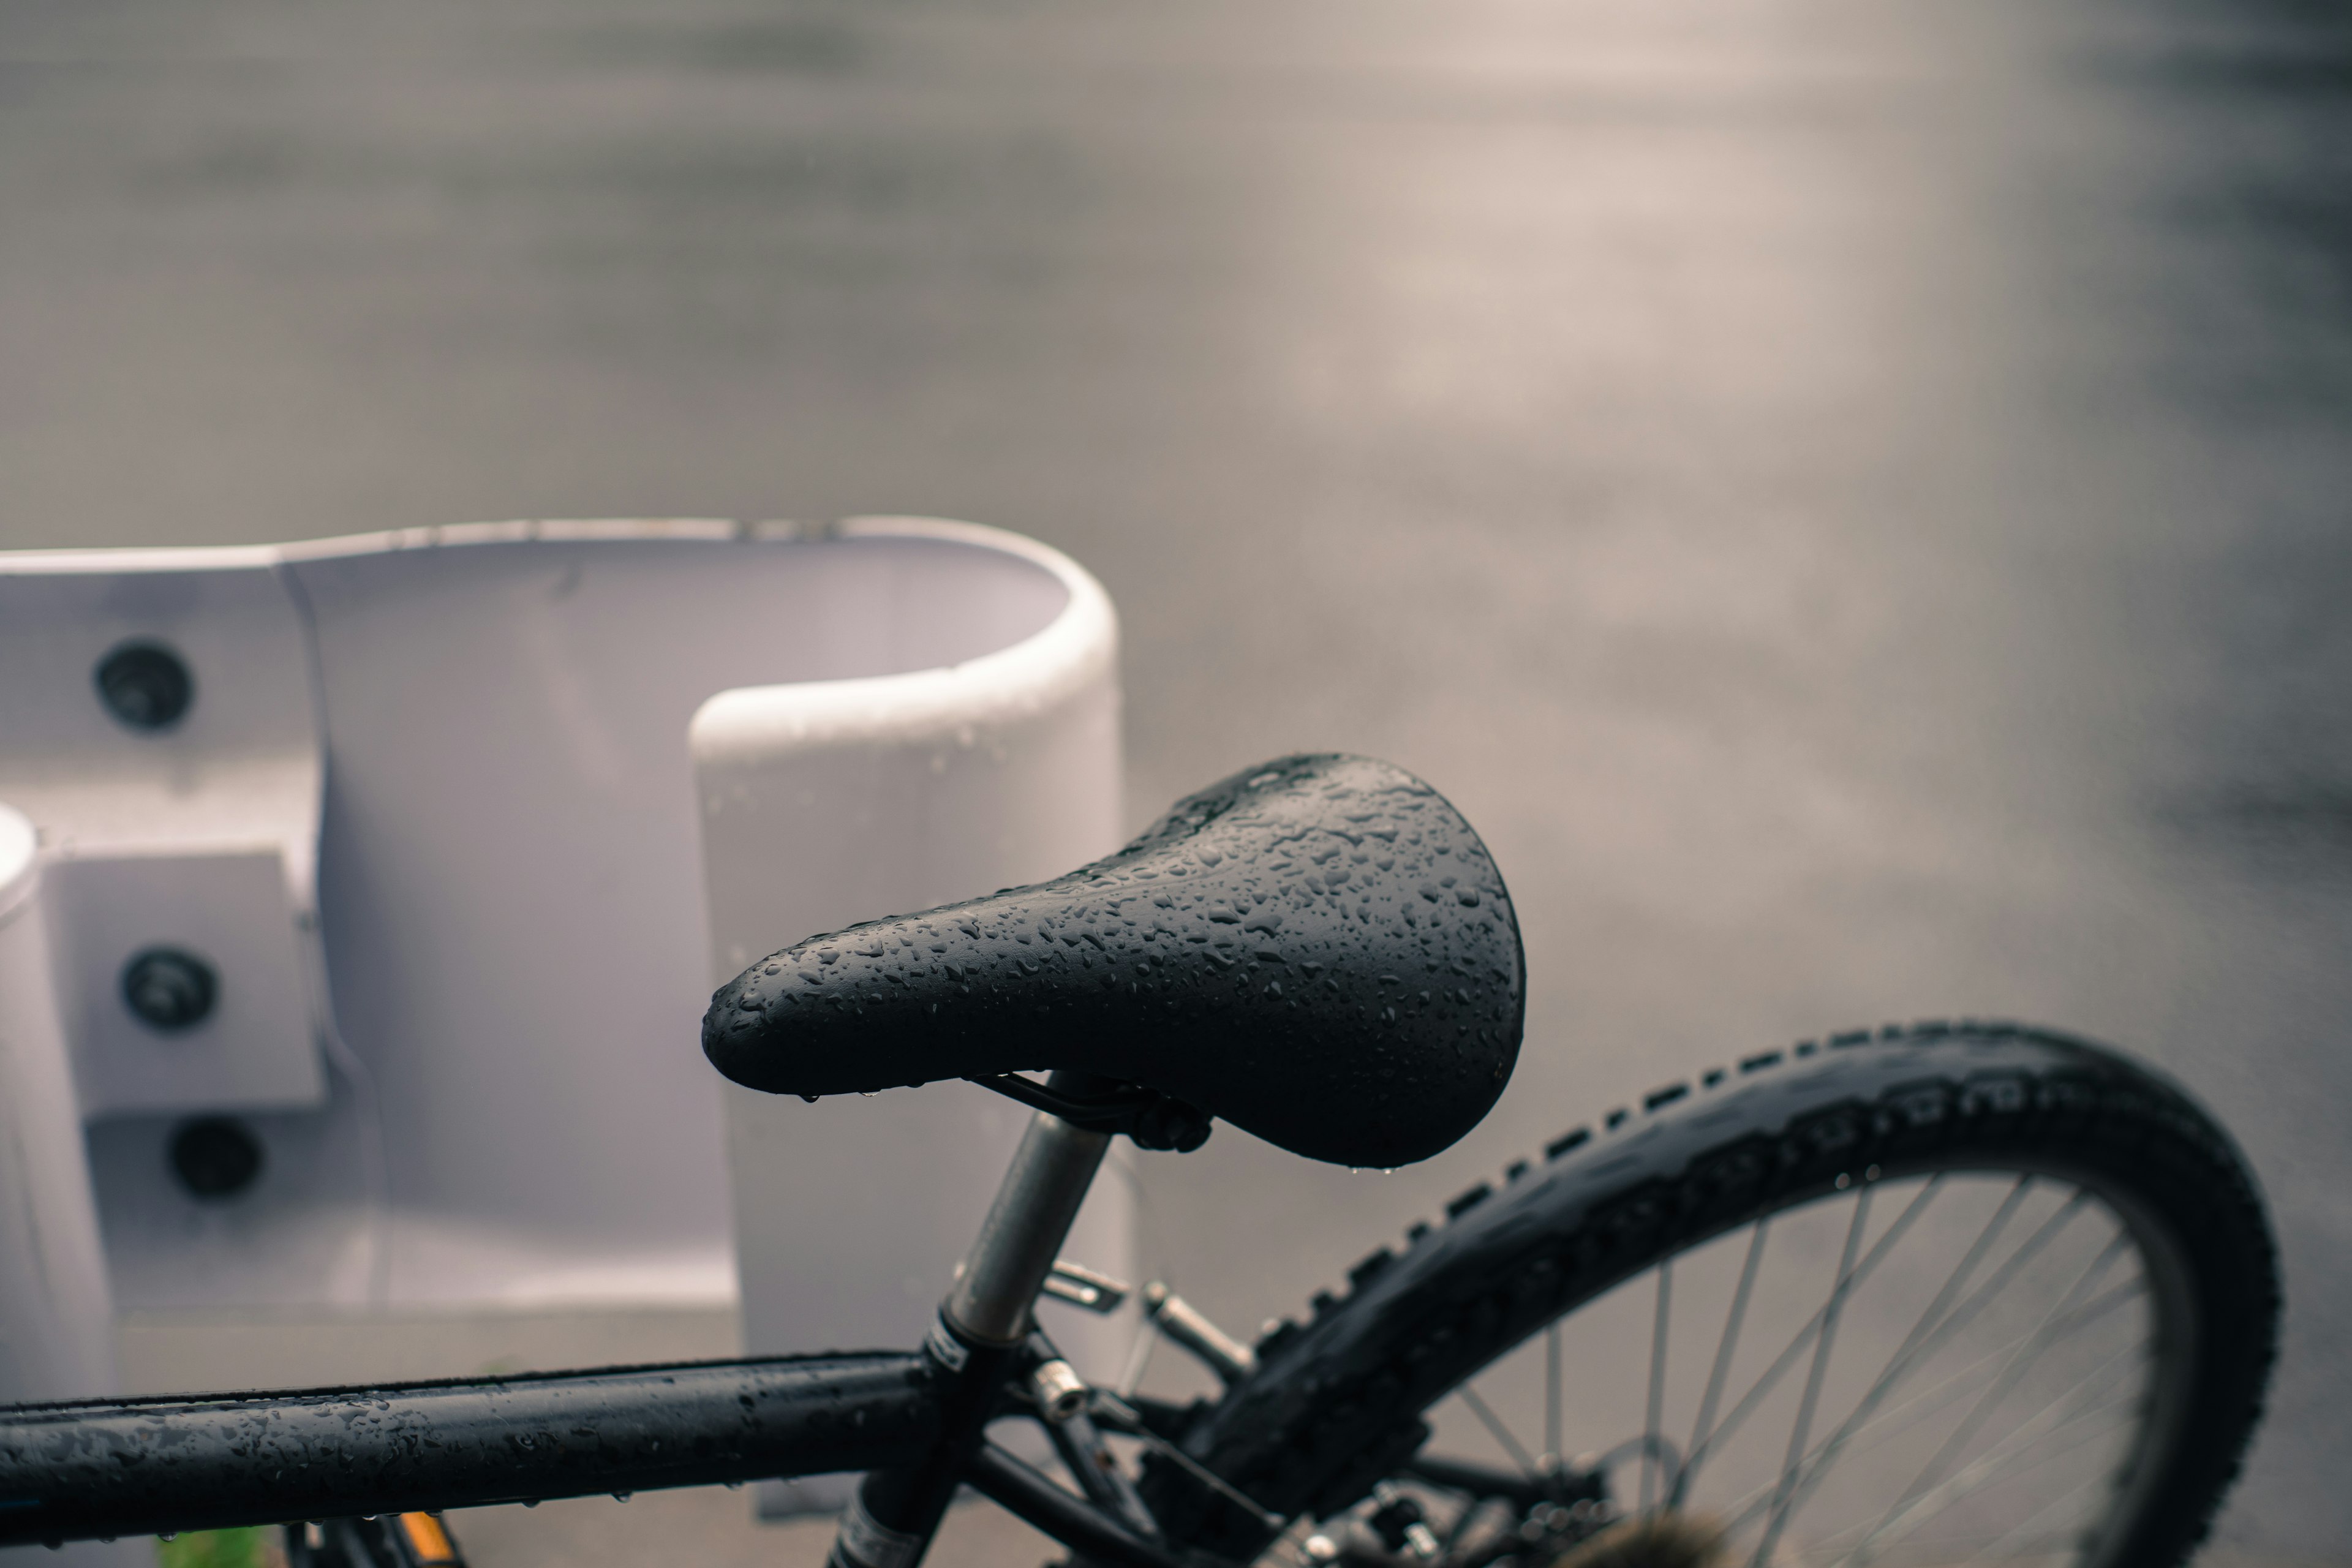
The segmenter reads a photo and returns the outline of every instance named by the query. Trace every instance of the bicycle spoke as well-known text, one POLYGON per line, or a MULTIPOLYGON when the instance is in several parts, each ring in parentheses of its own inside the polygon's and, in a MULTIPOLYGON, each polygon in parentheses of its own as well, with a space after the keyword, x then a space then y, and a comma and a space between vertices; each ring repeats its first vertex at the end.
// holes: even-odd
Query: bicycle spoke
POLYGON ((1158 1341, 1160 1331, 1158 1320, 1146 1313, 1136 1339, 1131 1346, 1128 1363, 1116 1386, 1121 1397, 1131 1396, 1141 1381, 1158 1341))
MULTIPOLYGON (((1648 1362, 1643 1365, 1639 1431, 1600 1460, 1604 1468, 1638 1455, 1638 1479, 1614 1471, 1634 1517, 1696 1506, 1733 1542, 1739 1568, 1803 1563, 1814 1568, 1993 1568, 2031 1552, 2035 1568, 2058 1568, 2067 1540, 2090 1540, 2137 1409, 2149 1343, 2141 1313, 2153 1284, 2122 1262, 2134 1239, 2090 1192, 2011 1170, 1996 1184, 1952 1184, 1964 1171, 1924 1173, 1888 1224, 1875 1183, 1852 1192, 1829 1289, 1811 1309, 1783 1293, 1820 1267, 1812 1262, 1784 1282, 1763 1279, 1767 1252, 1789 1255, 1786 1225, 1758 1218, 1723 1276, 1678 1270, 1678 1253, 1654 1261, 1648 1362), (1674 1372, 1675 1295, 1715 1289, 1730 1286, 1694 1410, 1687 1456, 1675 1462, 1664 1433, 1669 1381, 1697 1374, 1674 1372), (1725 1505, 1695 1484, 1701 1461, 1718 1456, 1738 1473, 1739 1498, 1725 1505), (1759 1333, 1784 1340, 1752 1382, 1734 1384, 1759 1333), (1777 1453, 1759 1452, 1762 1426, 1785 1399, 1791 1415, 1777 1453), (1948 1212, 1942 1227, 1926 1224, 1931 1205, 1958 1205, 1968 1191, 1968 1218, 1948 1212), (1778 1299, 1789 1317, 1771 1326, 1764 1308, 1778 1299)), ((1454 1390, 1517 1469, 1531 1478, 1548 1473, 1567 1441, 1567 1329, 1559 1321, 1544 1326, 1541 1449, 1536 1451, 1470 1384, 1454 1390)))
POLYGON ((1455 1391, 1527 1477, 1537 1479, 1540 1468, 1535 1459, 1484 1400, 1465 1383, 1455 1391))
MULTIPOLYGON (((1702 1458, 1722 1445, 1801 1355, 1822 1326, 1826 1305, 1813 1315, 1700 1447, 1684 1459, 1685 1472, 1695 1471, 1702 1458)), ((1858 1286, 1891 1251, 1938 1189, 1932 1182, 1923 1189, 1854 1269, 1853 1285, 1858 1286)))
MULTIPOLYGON (((1937 1310, 1963 1274, 1956 1272, 1843 1425, 1807 1462, 1807 1472, 1799 1489, 1799 1501, 1817 1489, 1833 1461, 1851 1439, 1881 1425, 1870 1418, 1878 1405, 1900 1380, 1938 1351, 1999 1292, 1987 1294, 1934 1327, 1922 1338, 1919 1331, 1928 1328, 1937 1310)), ((2057 1339, 2077 1331, 2142 1290, 2142 1283, 2136 1280, 2082 1308, 2058 1326, 2057 1339)), ((1935 1393, 1981 1369, 1990 1361, 2021 1347, 2034 1337, 2031 1331, 1928 1392, 1935 1393)), ((1923 1394, 1897 1407, 1891 1416, 1913 1406, 1923 1394)), ((2000 1276, 2002 1286, 2014 1274, 2000 1276)))
POLYGON ((1663 1463, 1659 1457, 1672 1289, 1672 1261, 1670 1258, 1658 1265, 1648 1393, 1640 1474, 1639 1513, 1649 1513, 1654 1497, 1653 1478, 1663 1481, 1663 1463))
MULTIPOLYGON (((2086 1404, 2107 1392, 2088 1379, 2075 1391, 2046 1405, 1971 1464, 1929 1491, 1898 1504, 1896 1510, 1883 1518, 1838 1563, 1836 1568, 1862 1568, 1877 1556, 1874 1549, 1883 1539, 1891 1544, 1913 1533, 1934 1518, 2008 1471, 2047 1439, 2109 1411, 2134 1406, 2139 1402, 2135 1395, 2088 1410, 2069 1408, 2086 1404)), ((2129 1358, 2127 1352, 2113 1358, 2094 1375, 2095 1380, 2129 1358)), ((2080 1447, 2085 1437, 2067 1447, 2080 1447)))
MULTIPOLYGON (((1912 1358, 1914 1364, 1942 1347, 1991 1302, 2023 1267, 2070 1225, 2089 1203, 2088 1194, 2079 1191, 2019 1247, 1967 1301, 1952 1310, 1931 1332, 1912 1358)), ((1925 1191, 1865 1262, 1865 1269, 1875 1261, 1904 1224, 1925 1200, 1928 1194, 1925 1191)), ((1727 1430, 1752 1405, 1763 1385, 1759 1384, 1718 1430, 1727 1430)), ((1793 1344, 1766 1374, 1767 1380, 1776 1380, 1791 1362, 1798 1345, 1793 1344)), ((1801 1342, 1819 1323, 1819 1315, 1799 1337, 1801 1342)))
MULTIPOLYGON (((1769 1223, 1769 1218, 1757 1220, 1721 1335, 1688 1447, 1685 1465, 1678 1474, 1666 1507, 1679 1509, 1699 1458, 1711 1434, 1709 1429, 1723 1390, 1764 1250, 1769 1223)), ((1940 1173, 1930 1182, 1931 1186, 1944 1179, 1940 1173)))
POLYGON ((1906 1490, 1906 1500, 1935 1483, 1936 1478, 2031 1367, 2033 1362, 2056 1339, 2056 1329, 2071 1312, 2080 1295, 2094 1287, 2130 1244, 2127 1234, 2121 1233, 2097 1256, 2017 1352, 1976 1405, 1906 1490))
MULTIPOLYGON (((1984 1374, 1997 1375, 1996 1363, 2002 1363, 2032 1337, 2030 1331, 1990 1352, 1963 1370, 1871 1420, 1849 1435, 1848 1441, 1868 1436, 1888 1437, 1974 1392, 1985 1380, 1984 1374)), ((2060 1338, 2091 1325, 2120 1304, 2142 1295, 2144 1288, 2137 1281, 2119 1288, 2080 1310, 2060 1338)), ((1811 1460, 1803 1489, 1809 1493, 1815 1486, 1820 1473, 1835 1455, 1825 1443, 1811 1460)))
POLYGON ((2115 1354, 2069 1393, 2039 1408, 1958 1474, 1924 1493, 1904 1494, 1839 1562, 1839 1568, 1859 1568, 1872 1559, 1872 1547, 1898 1528, 1897 1541, 1990 1481, 1994 1481, 2038 1444, 2080 1421, 2138 1403, 2138 1396, 2116 1401, 2095 1411, 2079 1411, 2079 1406, 2106 1394, 2100 1380, 2134 1357, 2139 1347, 2115 1354))
POLYGON ((1751 1563, 1751 1568, 1763 1568, 1789 1518, 1814 1414, 1832 1350, 1841 1310, 1853 1285, 1855 1258, 1867 1221, 1872 1189, 1866 1182, 1857 1192, 1832 1292, 1825 1304, 1822 1327, 1816 1340, 1813 1359, 1792 1428, 1778 1487, 1776 1503, 1751 1563))
MULTIPOLYGON (((2014 1543, 2042 1523, 2056 1509, 2072 1502, 2084 1492, 2105 1482, 2109 1478, 2094 1475, 2034 1511, 2014 1527, 1987 1544, 1958 1568, 1975 1568, 1979 1565, 2016 1557, 2019 1553, 2014 1543)), ((2053 1537, 2052 1541, 2064 1541, 2067 1537, 2053 1537)))
MULTIPOLYGON (((2098 1438, 2103 1428, 2082 1433, 2053 1451, 2043 1445, 2080 1424, 2137 1403, 2129 1397, 2059 1417, 2038 1432, 2028 1432, 2023 1426, 2005 1438, 2003 1452, 1989 1452, 1939 1492, 1928 1512, 1917 1514, 1891 1537, 1880 1536, 1866 1560, 1874 1563, 1969 1495, 1997 1480, 2029 1457, 2037 1457, 2046 1464, 2098 1438)), ((1884 1518, 1874 1521, 1857 1522, 1811 1543, 1808 1550, 1811 1559, 1845 1568, 1860 1547, 1845 1547, 1843 1543, 1867 1535, 1886 1521, 1884 1518)), ((2105 1394, 2105 1389, 2086 1392, 2089 1379, 2072 1396, 2078 1401, 2105 1394)), ((2045 1407, 2027 1422, 2051 1417, 2063 1398, 2045 1407)), ((2119 1355, 2103 1372, 2124 1360, 2119 1355)))
MULTIPOLYGON (((1884 1440, 1973 1393, 2034 1335, 2031 1331, 1993 1350, 1964 1368, 1843 1436, 1843 1442, 1871 1436, 1884 1440)), ((1727 1520, 1723 1527, 1727 1534, 1736 1533, 1767 1505, 1777 1485, 1777 1480, 1763 1483, 1717 1510, 1727 1520)), ((2135 1281, 2107 1293, 2076 1312, 2063 1333, 2076 1332, 2144 1291, 2142 1282, 2135 1281)), ((1801 1486, 1797 1507, 1815 1489, 1840 1438, 1832 1437, 1808 1457, 1806 1475, 1801 1486)))
MULTIPOLYGON (((1937 1329, 1940 1315, 2008 1224, 2035 1182, 2029 1173, 2020 1177, 1936 1294, 1841 1429, 1824 1446, 1824 1457, 1812 1468, 1806 1484, 1809 1490, 1813 1480, 1895 1384, 1926 1353, 1921 1342, 1937 1329)), ((1941 1173, 1933 1181, 1941 1182, 1941 1173)))

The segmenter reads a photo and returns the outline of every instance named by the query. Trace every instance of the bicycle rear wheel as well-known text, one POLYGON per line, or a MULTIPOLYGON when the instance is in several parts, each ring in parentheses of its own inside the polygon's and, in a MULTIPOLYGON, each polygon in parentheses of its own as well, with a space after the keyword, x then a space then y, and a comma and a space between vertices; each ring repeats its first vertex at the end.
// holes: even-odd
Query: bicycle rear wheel
MULTIPOLYGON (((2178 1563, 2201 1538, 2255 1422, 2277 1335, 2276 1259, 2255 1186, 2229 1139, 2178 1089, 2114 1053, 2060 1037, 2004 1028, 1932 1026, 1805 1046, 1651 1095, 1645 1115, 1612 1117, 1609 1136, 1559 1140, 1543 1165, 1514 1165, 1503 1190, 1466 1193, 1440 1228, 1417 1227, 1402 1257, 1379 1252, 1351 1273, 1351 1292, 1260 1344, 1261 1370, 1187 1432, 1186 1448, 1275 1512, 1338 1518, 1379 1485, 1387 1508, 1407 1492, 1460 1560, 1474 1554, 1496 1492, 1517 1491, 1516 1536, 1486 1552, 1542 1561, 1601 1521, 1528 1500, 1607 1490, 1612 1517, 1677 1520, 1720 1537, 1721 1562, 1862 1568, 2000 1562, 2138 1568, 2178 1563), (1416 1456, 1446 1456, 1511 1482, 1482 1489, 1416 1456)), ((1156 1474, 1160 1507, 1229 1553, 1263 1548, 1265 1530, 1156 1474)), ((1357 1531, 1354 1555, 1414 1557, 1388 1541, 1357 1531)))

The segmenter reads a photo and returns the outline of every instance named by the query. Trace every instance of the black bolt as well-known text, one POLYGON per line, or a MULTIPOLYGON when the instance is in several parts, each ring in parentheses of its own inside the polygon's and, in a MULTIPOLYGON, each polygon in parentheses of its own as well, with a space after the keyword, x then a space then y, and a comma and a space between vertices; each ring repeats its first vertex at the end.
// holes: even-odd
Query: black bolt
POLYGON ((219 987, 215 971, 205 961, 180 949, 156 947, 137 953, 126 963, 121 975, 121 994, 130 1011, 146 1026, 160 1032, 175 1033, 194 1027, 213 1012, 219 987))
POLYGON ((240 1120, 221 1116, 208 1116, 186 1121, 176 1129, 169 1144, 169 1161, 173 1173, 187 1191, 200 1199, 215 1200, 234 1197, 254 1184, 265 1164, 264 1150, 257 1135, 240 1120))
POLYGON ((93 675, 102 702, 111 715, 129 729, 157 732, 175 725, 192 707, 195 686, 187 666, 174 650, 158 642, 132 641, 119 645, 100 660, 93 675))

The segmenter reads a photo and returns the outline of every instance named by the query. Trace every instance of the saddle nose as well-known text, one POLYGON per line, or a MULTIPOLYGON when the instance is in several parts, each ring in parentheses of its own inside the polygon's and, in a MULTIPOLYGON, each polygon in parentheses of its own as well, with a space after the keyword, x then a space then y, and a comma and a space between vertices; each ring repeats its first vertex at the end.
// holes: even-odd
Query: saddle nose
POLYGON ((814 1097, 1031 1070, 1075 1070, 1154 1089, 1307 1158, 1355 1166, 1400 1166, 1441 1152, 1481 1120, 1508 1082, 1524 1031, 1525 958, 1510 896, 1482 840, 1445 798, 1402 768, 1360 756, 1311 753, 1268 762, 1187 797, 1121 851, 1051 881, 807 939, 755 963, 715 994, 702 1027, 705 1055, 727 1078, 761 1090, 814 1097))

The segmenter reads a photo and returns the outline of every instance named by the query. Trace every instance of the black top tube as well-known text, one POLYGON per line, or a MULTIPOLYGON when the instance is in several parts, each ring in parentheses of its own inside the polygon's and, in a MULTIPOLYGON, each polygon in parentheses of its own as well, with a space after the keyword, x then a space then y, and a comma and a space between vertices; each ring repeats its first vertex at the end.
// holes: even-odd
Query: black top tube
POLYGON ((909 1463, 940 1436, 935 1370, 919 1353, 867 1352, 738 1362, 703 1363, 303 1392, 61 1403, 0 1409, 0 1545, 34 1544, 754 1480, 909 1463))

